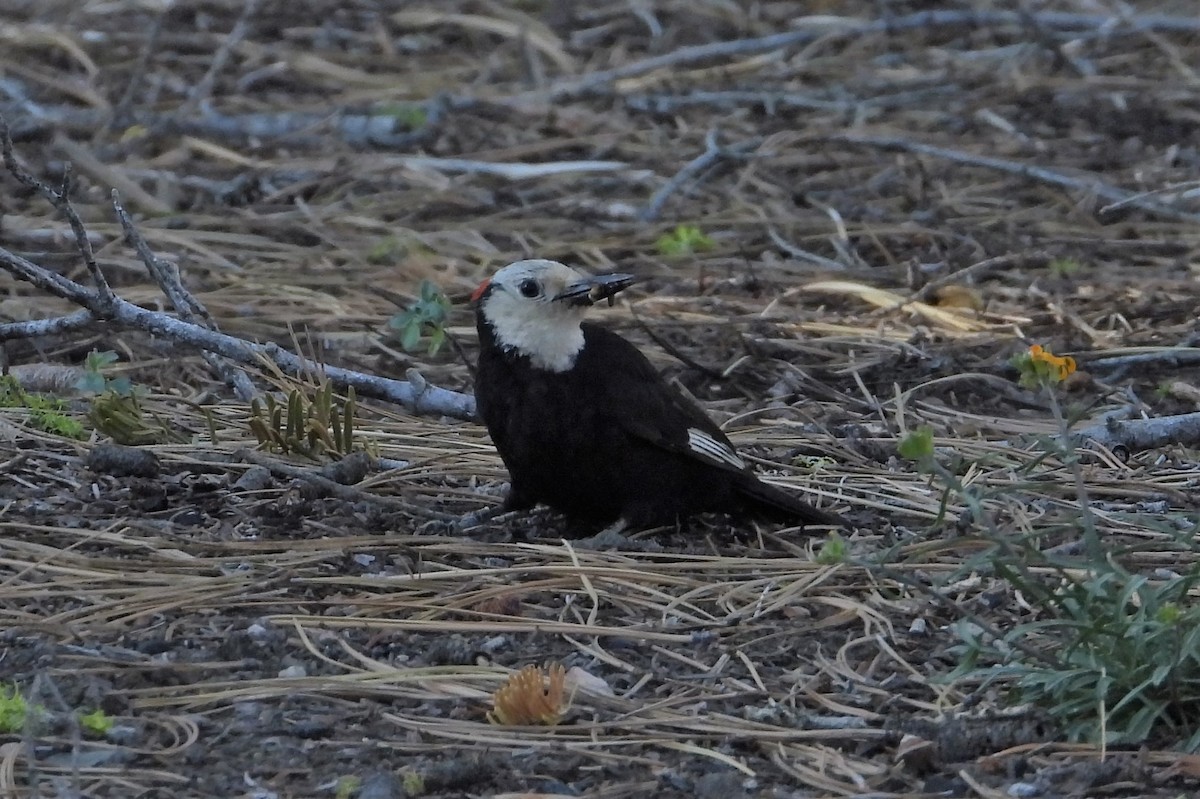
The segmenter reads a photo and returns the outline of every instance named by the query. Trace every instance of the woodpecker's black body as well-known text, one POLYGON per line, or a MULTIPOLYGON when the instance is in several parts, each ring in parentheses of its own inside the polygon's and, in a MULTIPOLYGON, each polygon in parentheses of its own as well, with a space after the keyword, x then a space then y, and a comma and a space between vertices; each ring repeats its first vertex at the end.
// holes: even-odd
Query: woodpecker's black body
POLYGON ((665 382, 638 349, 614 332, 580 321, 583 308, 571 314, 547 304, 571 299, 575 305, 591 305, 579 287, 590 285, 605 298, 632 282, 623 275, 608 289, 554 262, 530 261, 509 266, 478 291, 477 325, 481 345, 475 388, 478 409, 512 479, 506 509, 525 509, 541 502, 572 517, 604 523, 620 520, 635 526, 666 524, 703 511, 758 512, 806 523, 845 525, 841 517, 813 507, 783 491, 762 482, 736 454, 729 440, 702 410, 665 382), (564 338, 557 325, 583 332, 551 360, 538 358, 540 335, 525 314, 552 313, 555 332, 543 340, 557 347, 564 338), (500 282, 506 271, 528 264, 515 282, 524 294, 533 281, 566 283, 575 293, 540 286, 549 299, 510 296, 488 306, 494 292, 514 290, 500 282), (506 332, 521 343, 505 341, 506 332))

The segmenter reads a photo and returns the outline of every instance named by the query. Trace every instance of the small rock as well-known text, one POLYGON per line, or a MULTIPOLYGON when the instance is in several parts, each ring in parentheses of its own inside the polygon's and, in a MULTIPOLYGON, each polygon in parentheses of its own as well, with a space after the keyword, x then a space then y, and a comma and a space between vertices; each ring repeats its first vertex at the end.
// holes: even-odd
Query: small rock
POLYGON ((370 471, 372 463, 370 456, 362 451, 356 451, 337 461, 323 467, 320 472, 323 476, 343 485, 354 485, 362 481, 370 471))
POLYGON ((301 678, 307 676, 307 672, 303 665, 292 665, 280 670, 278 673, 278 677, 283 678, 301 678))
POLYGON ((696 779, 693 786, 693 796, 697 799, 736 799, 746 795, 741 776, 737 772, 727 771, 720 771, 710 773, 696 779))
POLYGON ((270 470, 262 466, 252 466, 243 473, 233 484, 233 488, 238 491, 256 491, 268 488, 272 483, 272 476, 270 470))
POLYGON ((402 799, 408 795, 395 775, 389 772, 376 772, 364 778, 357 794, 358 799, 402 799))

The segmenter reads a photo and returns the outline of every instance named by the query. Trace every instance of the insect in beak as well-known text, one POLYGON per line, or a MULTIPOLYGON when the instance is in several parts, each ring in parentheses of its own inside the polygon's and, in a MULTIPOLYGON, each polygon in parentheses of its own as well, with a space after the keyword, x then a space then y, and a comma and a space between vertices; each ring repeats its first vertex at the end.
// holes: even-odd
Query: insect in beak
POLYGON ((614 274, 591 276, 570 285, 554 297, 554 301, 563 301, 575 305, 592 305, 606 299, 611 307, 614 302, 615 295, 636 282, 636 277, 630 274, 614 273, 614 274))

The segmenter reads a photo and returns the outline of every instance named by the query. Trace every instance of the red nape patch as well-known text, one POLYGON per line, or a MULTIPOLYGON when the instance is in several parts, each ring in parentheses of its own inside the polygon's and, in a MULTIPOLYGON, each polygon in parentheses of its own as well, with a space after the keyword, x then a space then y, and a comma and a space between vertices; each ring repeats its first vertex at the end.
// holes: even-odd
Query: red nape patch
POLYGON ((476 288, 470 296, 470 301, 473 303, 477 303, 486 292, 491 283, 491 279, 486 279, 476 288))

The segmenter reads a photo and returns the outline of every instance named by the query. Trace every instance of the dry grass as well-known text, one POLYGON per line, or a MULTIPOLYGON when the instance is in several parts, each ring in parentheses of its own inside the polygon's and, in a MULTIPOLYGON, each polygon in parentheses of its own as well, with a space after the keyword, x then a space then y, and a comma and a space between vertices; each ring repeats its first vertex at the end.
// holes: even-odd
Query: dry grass
MULTIPOLYGON (((80 463, 90 446, 35 431, 23 410, 0 410, 0 684, 11 679, 52 712, 104 706, 125 731, 117 743, 79 742, 66 722, 36 730, 36 750, 0 736, 0 795, 324 795, 340 776, 412 768, 426 775, 426 796, 489 795, 560 780, 593 797, 695 795, 695 781, 719 769, 750 781, 749 795, 1002 795, 1015 762, 1065 796, 1121 784, 1120 795, 1168 796, 1195 789, 1195 759, 1151 750, 1137 758, 997 730, 1002 695, 973 681, 948 681, 961 611, 1007 626, 1034 615, 1011 585, 972 567, 991 544, 963 501, 894 453, 903 434, 927 425, 1002 532, 1049 547, 1078 538, 1079 499, 1072 468, 1036 442, 1059 429, 1043 397, 1018 387, 1006 359, 1036 341, 1089 363, 1195 342, 1198 212, 1191 195, 1153 195, 1154 208, 1117 207, 1088 190, 1096 178, 1131 195, 1193 185, 1199 141, 1195 30, 1058 36, 1052 29, 957 25, 865 35, 830 24, 800 45, 624 74, 587 96, 567 91, 571 80, 693 45, 800 29, 804 14, 875 15, 875 4, 762 3, 751 17, 734 3, 668 1, 564 8, 542 3, 263 4, 211 88, 211 107, 227 115, 314 113, 318 120, 290 139, 229 137, 167 125, 234 26, 241 3, 185 4, 168 13, 121 127, 96 124, 124 95, 155 17, 139 3, 9 4, 0 75, 63 120, 43 130, 9 87, 0 102, 31 170, 53 177, 70 157, 99 261, 124 297, 161 304, 104 203, 118 185, 152 247, 173 261, 227 333, 291 344, 291 330, 332 363, 396 375, 415 365, 435 384, 466 390, 471 375, 452 349, 425 359, 379 337, 394 304, 430 278, 458 301, 498 265, 530 254, 647 277, 605 317, 704 402, 775 481, 845 510, 860 526, 840 564, 820 561, 823 539, 718 520, 638 536, 646 551, 592 552, 561 538, 558 520, 533 517, 468 538, 420 533, 424 517, 369 501, 372 494, 455 515, 494 502, 505 471, 481 428, 363 403, 357 434, 404 467, 369 476, 359 503, 316 497, 283 479, 252 490, 231 486, 249 468, 234 453, 253 444, 246 413, 192 353, 172 351, 140 334, 106 330, 64 341, 9 343, 12 362, 78 362, 90 348, 120 352, 120 372, 150 391, 144 404, 193 436, 188 444, 156 446, 163 475, 154 481, 91 474, 80 463), (584 669, 611 689, 583 684, 559 726, 510 728, 487 723, 491 694, 520 666, 556 660, 584 669), (396 104, 428 101, 440 92, 456 98, 420 143, 401 149, 346 142, 336 112, 413 115, 396 104), (846 133, 923 143, 1071 175, 1077 188, 982 167, 838 140, 846 133), (626 169, 513 178, 413 161, 412 154, 476 162, 620 161, 626 169), (720 160, 667 198, 657 222, 635 220, 655 191, 698 155, 715 128, 723 145, 746 144, 745 156, 720 160), (654 243, 681 223, 702 227, 713 248, 667 258, 654 243), (941 747, 930 766, 896 754, 904 731, 941 747), (933 303, 930 280, 966 286, 975 309, 933 303), (1011 256, 953 280, 949 274, 997 256, 1011 256), (433 772, 447 761, 468 775, 433 772)), ((1121 458, 1105 451, 1080 468, 1098 531, 1130 570, 1183 569, 1196 558, 1179 533, 1195 528, 1196 450, 1174 445, 1121 458)), ((1121 408, 1163 414, 1197 410, 1188 393, 1158 387, 1200 384, 1195 360, 1096 368, 1065 397, 1091 420, 1121 408)), ((63 223, 3 175, 3 246, 83 279, 63 223)), ((70 310, 9 282, 0 309, 11 320, 70 310)), ((471 315, 458 305, 449 330, 471 355, 471 315)))

